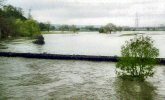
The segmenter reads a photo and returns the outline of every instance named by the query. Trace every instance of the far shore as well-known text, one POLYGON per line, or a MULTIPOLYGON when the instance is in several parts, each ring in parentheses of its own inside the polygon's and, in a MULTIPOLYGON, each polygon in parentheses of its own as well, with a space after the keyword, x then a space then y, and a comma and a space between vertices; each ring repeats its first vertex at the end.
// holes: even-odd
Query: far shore
POLYGON ((42 31, 41 34, 77 34, 79 32, 75 32, 75 33, 71 31, 48 31, 50 32, 46 31, 42 31))

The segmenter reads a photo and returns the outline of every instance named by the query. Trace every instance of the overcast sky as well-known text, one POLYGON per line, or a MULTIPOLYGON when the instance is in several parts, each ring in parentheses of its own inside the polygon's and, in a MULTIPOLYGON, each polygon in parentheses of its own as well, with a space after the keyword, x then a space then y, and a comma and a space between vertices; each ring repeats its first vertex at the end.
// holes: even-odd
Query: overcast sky
POLYGON ((44 22, 49 21, 53 24, 66 24, 87 25, 104 25, 110 22, 121 26, 135 26, 135 16, 137 11, 139 18, 139 26, 152 26, 156 25, 165 24, 165 0, 8 0, 8 2, 6 2, 15 6, 23 8, 25 15, 27 15, 28 9, 32 9, 31 15, 32 13, 33 18, 41 22, 44 22))

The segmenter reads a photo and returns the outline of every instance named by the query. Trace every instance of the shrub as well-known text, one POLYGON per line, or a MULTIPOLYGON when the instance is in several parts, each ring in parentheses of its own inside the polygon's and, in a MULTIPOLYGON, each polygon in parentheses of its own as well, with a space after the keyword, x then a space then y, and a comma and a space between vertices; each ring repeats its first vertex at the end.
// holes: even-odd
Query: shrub
POLYGON ((153 41, 150 37, 146 36, 147 37, 141 36, 134 37, 136 38, 129 40, 131 41, 126 41, 126 44, 122 46, 121 51, 121 56, 122 56, 116 66, 117 67, 117 71, 116 69, 118 75, 125 78, 139 78, 143 80, 148 77, 153 75, 154 73, 153 69, 155 64, 157 63, 156 56, 157 58, 159 54, 159 50, 153 45, 153 41))
POLYGON ((29 19, 25 21, 23 21, 20 19, 16 19, 15 22, 15 30, 18 35, 19 33, 19 36, 31 36, 40 34, 40 29, 38 23, 34 20, 29 19))

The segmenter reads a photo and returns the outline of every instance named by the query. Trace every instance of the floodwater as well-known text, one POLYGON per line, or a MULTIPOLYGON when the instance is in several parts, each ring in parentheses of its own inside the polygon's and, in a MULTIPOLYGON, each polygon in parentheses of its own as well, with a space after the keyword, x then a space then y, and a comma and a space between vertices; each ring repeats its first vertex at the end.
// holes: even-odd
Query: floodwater
POLYGON ((165 66, 156 66, 155 70, 155 74, 152 78, 148 78, 145 82, 125 81, 120 79, 116 77, 115 70, 115 63, 101 62, 77 61, 68 60, 70 61, 62 60, 52 60, 17 58, 11 58, 1 57, 0 60, 0 100, 165 100, 165 66))
MULTIPOLYGON (((96 62, 67 60, 51 60, 37 59, 15 58, 0 57, 0 100, 165 100, 165 65, 159 65, 155 67, 155 73, 153 77, 149 78, 144 82, 128 81, 117 78, 115 71, 115 63, 107 62, 96 62)), ((21 38, 5 40, 0 40, 0 51, 7 52, 24 52, 41 53, 66 54, 93 55, 101 55, 112 56, 116 55, 120 56, 120 51, 121 45, 123 45, 125 41, 130 39, 135 36, 134 32, 122 32, 110 34, 100 34, 96 32, 81 32, 78 34, 44 34, 45 41, 45 45, 37 45, 32 43, 33 40, 28 38, 21 38)), ((160 57, 165 57, 165 49, 164 45, 165 41, 165 33, 160 31, 161 32, 139 32, 142 34, 151 36, 155 41, 155 45, 160 51, 160 57)))
MULTIPOLYGON (((0 51, 21 52, 28 52, 39 53, 43 53, 64 54, 70 54, 89 55, 95 55, 112 56, 116 56, 114 55, 120 56, 120 53, 121 47, 125 42, 125 41, 130 39, 134 37, 136 32, 121 32, 109 34, 100 34, 97 32, 81 32, 77 34, 44 34, 45 41, 45 45, 37 45, 32 43, 33 40, 25 38, 12 39, 3 41, 0 41, 0 51)), ((155 46, 159 49, 160 53, 160 56, 158 57, 162 57, 165 58, 165 45, 164 47, 165 39, 165 32, 163 31, 149 31, 151 32, 143 31, 139 32, 137 33, 139 33, 150 36, 155 42, 155 46)))

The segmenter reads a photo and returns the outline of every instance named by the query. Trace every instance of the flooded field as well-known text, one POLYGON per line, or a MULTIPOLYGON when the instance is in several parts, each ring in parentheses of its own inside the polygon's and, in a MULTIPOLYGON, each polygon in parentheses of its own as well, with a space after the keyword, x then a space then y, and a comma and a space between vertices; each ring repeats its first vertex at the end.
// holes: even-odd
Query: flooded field
POLYGON ((0 41, 0 51, 21 52, 29 52, 42 53, 47 52, 45 53, 62 54, 70 54, 89 55, 98 55, 109 56, 113 56, 117 55, 120 56, 120 53, 121 47, 125 42, 125 41, 130 39, 134 37, 137 34, 135 33, 141 34, 148 35, 154 39, 155 41, 155 46, 159 49, 160 53, 160 56, 158 57, 162 57, 165 58, 165 49, 164 45, 165 41, 165 32, 163 31, 152 31, 130 32, 132 31, 126 32, 120 32, 109 34, 100 34, 97 32, 80 32, 77 34, 70 34, 72 33, 64 34, 44 34, 45 41, 45 45, 37 45, 32 43, 33 40, 25 38, 22 38, 7 40, 0 41))
POLYGON ((115 70, 115 63, 101 62, 76 61, 72 60, 68 61, 64 60, 49 60, 17 58, 12 58, 0 57, 0 100, 25 100, 23 99, 30 100, 88 100, 86 99, 95 100, 165 100, 165 66, 156 66, 155 71, 156 72, 154 76, 148 79, 144 82, 124 81, 116 77, 115 70))

